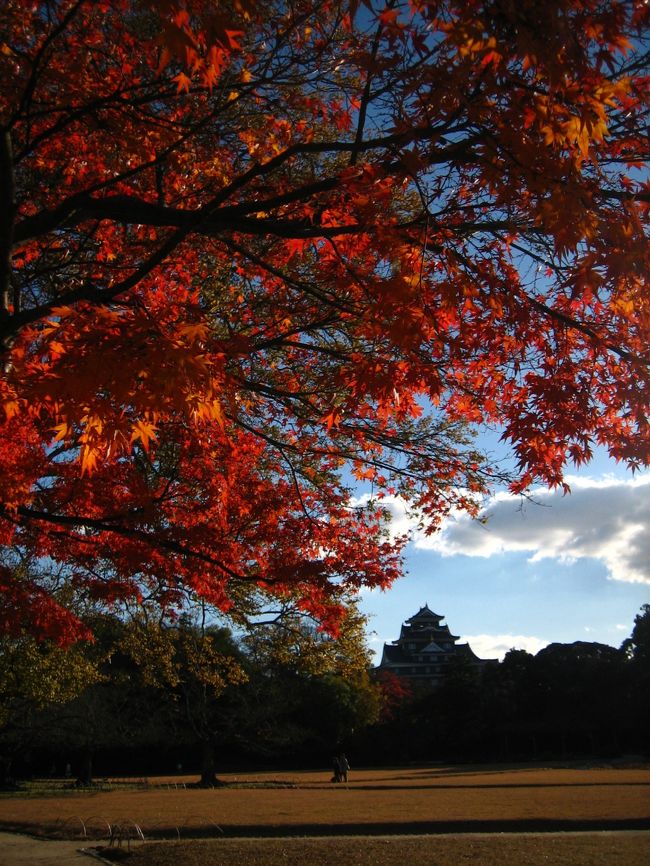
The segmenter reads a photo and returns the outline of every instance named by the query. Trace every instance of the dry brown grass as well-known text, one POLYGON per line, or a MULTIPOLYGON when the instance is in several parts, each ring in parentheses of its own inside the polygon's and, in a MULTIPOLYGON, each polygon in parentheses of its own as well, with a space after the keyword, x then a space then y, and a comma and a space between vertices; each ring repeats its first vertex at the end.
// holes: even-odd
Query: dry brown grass
POLYGON ((54 797, 0 799, 0 825, 46 833, 63 828, 72 833, 81 822, 105 826, 127 821, 139 825, 146 835, 215 835, 220 827, 230 835, 262 833, 289 827, 296 833, 337 828, 337 832, 399 832, 400 825, 410 833, 470 822, 479 828, 494 829, 499 822, 517 822, 534 830, 539 822, 560 824, 569 821, 594 824, 630 820, 650 821, 650 768, 494 768, 466 769, 434 767, 418 769, 357 771, 347 786, 329 784, 327 773, 246 774, 223 776, 229 786, 212 790, 152 788, 148 790, 73 792, 54 797))
MULTIPOLYGON (((213 790, 183 789, 178 778, 152 780, 148 790, 72 791, 49 797, 0 799, 0 826, 37 833, 79 836, 83 827, 105 837, 108 827, 122 826, 124 839, 135 834, 136 824, 147 835, 185 839, 197 835, 219 837, 210 841, 179 841, 133 847, 128 866, 324 866, 331 864, 359 866, 401 866, 409 862, 418 866, 546 866, 550 864, 644 866, 650 861, 650 833, 520 834, 441 836, 440 830, 516 830, 623 827, 635 820, 638 826, 650 827, 650 766, 576 768, 436 767, 413 769, 354 771, 347 786, 330 784, 328 772, 224 775, 227 786, 213 790), (319 838, 224 838, 235 836, 279 836, 283 835, 323 837, 319 838), (381 838, 383 834, 434 833, 430 836, 403 835, 381 838)), ((115 855, 125 854, 126 844, 115 855)))
POLYGON ((314 839, 237 839, 151 844, 134 850, 126 860, 127 866, 331 866, 460 866, 646 866, 650 861, 650 834, 599 834, 586 835, 564 834, 560 835, 492 836, 358 838, 314 839))

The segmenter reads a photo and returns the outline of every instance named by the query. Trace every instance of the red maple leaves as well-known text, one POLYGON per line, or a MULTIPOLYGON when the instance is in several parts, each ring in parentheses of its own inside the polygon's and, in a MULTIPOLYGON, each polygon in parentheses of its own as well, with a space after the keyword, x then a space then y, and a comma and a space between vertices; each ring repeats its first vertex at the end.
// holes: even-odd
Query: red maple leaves
POLYGON ((257 592, 295 600, 334 629, 342 592, 352 587, 389 585, 400 571, 400 542, 388 541, 380 496, 400 493, 435 524, 454 504, 471 509, 498 472, 467 440, 468 425, 500 424, 519 461, 516 491, 538 480, 561 485, 566 459, 583 462, 598 443, 632 467, 649 463, 648 402, 647 190, 640 133, 647 117, 648 80, 641 75, 648 7, 635 2, 523 4, 469 2, 411 3, 409 13, 390 4, 234 4, 151 2, 31 4, 10 0, 1 11, 0 183, 7 206, 0 221, 1 334, 0 525, 7 577, 17 602, 7 607, 4 630, 23 627, 64 638, 75 630, 55 631, 61 605, 70 603, 43 576, 54 562, 63 585, 112 603, 153 594, 174 610, 196 595, 225 610, 257 592), (371 486, 374 506, 351 508, 345 473, 371 486), (51 616, 23 616, 51 599, 51 616), (16 563, 28 560, 33 578, 20 578, 16 563))

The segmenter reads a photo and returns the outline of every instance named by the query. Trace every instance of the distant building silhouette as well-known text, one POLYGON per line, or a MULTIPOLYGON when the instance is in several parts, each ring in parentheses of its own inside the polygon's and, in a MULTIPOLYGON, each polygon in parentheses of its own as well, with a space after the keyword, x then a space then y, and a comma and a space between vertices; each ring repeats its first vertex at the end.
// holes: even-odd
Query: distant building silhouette
POLYGON ((402 624, 398 640, 384 644, 381 662, 377 668, 377 672, 388 672, 408 682, 410 686, 420 689, 436 688, 443 680, 449 664, 452 660, 464 660, 473 666, 481 667, 490 662, 477 657, 468 644, 455 644, 459 637, 451 633, 447 624, 440 624, 444 617, 432 612, 426 604, 417 613, 402 624))

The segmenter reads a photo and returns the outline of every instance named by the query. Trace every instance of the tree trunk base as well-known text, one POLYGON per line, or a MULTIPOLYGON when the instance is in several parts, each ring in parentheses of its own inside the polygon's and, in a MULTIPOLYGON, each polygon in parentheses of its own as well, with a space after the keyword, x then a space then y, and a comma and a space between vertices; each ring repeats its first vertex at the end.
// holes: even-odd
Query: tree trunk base
POLYGON ((216 775, 212 774, 210 775, 203 775, 197 782, 191 783, 190 787, 199 788, 218 788, 227 787, 228 783, 220 780, 216 775))

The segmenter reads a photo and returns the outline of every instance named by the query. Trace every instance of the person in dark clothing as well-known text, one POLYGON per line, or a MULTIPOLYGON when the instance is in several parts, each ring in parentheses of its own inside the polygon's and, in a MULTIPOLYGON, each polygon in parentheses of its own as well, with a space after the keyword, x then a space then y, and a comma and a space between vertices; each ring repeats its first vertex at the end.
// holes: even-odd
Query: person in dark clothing
POLYGON ((344 753, 340 753, 336 759, 338 766, 338 781, 347 783, 348 779, 348 772, 350 768, 347 758, 344 753))

